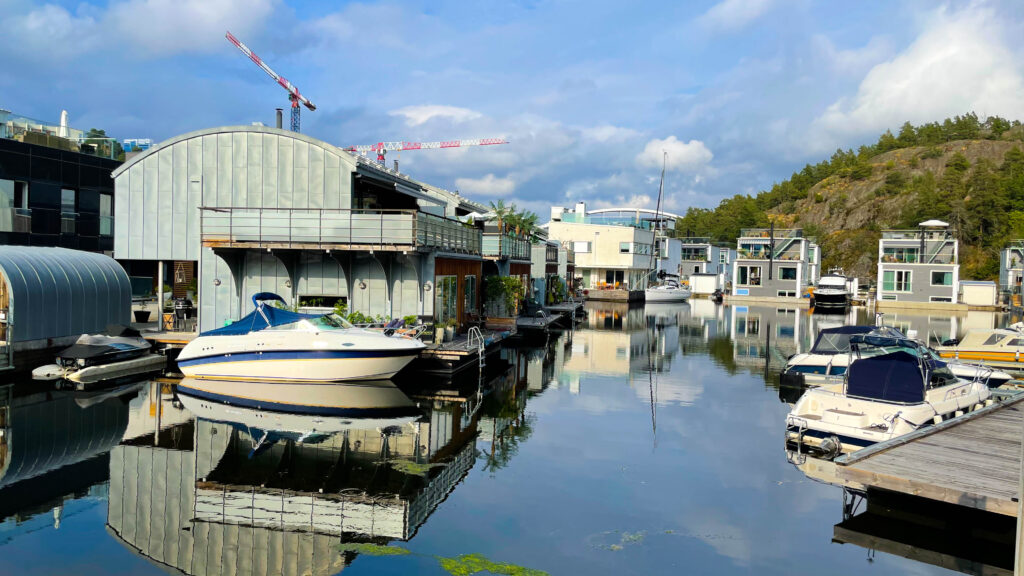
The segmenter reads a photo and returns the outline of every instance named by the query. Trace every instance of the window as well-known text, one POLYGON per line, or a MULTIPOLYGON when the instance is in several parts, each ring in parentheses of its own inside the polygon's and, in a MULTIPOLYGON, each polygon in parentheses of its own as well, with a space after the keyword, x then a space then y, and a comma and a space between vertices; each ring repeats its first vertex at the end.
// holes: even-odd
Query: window
POLYGON ((919 248, 913 247, 887 247, 883 249, 883 256, 882 260, 886 262, 896 262, 913 263, 918 262, 918 258, 919 248))
POLYGON ((727 263, 728 259, 728 251, 726 250, 722 250, 719 255, 719 262, 725 264, 723 263, 727 263))
MULTIPOLYGON (((435 306, 434 315, 436 324, 441 325, 445 324, 448 320, 457 319, 457 296, 458 288, 456 276, 437 276, 435 284, 435 306)), ((513 311, 506 311, 506 315, 512 315, 513 311)))
POLYGON ((940 271, 933 271, 931 274, 931 286, 952 286, 952 272, 948 271, 944 272, 940 271))
POLYGON ((761 286, 761 266, 738 266, 738 285, 761 286))
POLYGON ((700 265, 695 265, 693 271, 695 273, 700 273, 700 265))
POLYGON ((1004 336, 999 334, 993 334, 984 342, 983 346, 992 346, 997 344, 1004 339, 1004 336))
POLYGON ((1009 347, 1021 347, 1024 343, 1024 339, 1018 338, 1007 342, 1006 346, 1009 347))
POLYGON ((100 236, 111 236, 113 226, 112 203, 112 198, 110 194, 100 194, 99 216, 100 236))
POLYGON ((573 249, 575 253, 590 253, 592 243, 589 241, 573 241, 573 249))
POLYGON ((797 276, 797 269, 794 267, 781 267, 779 270, 779 278, 782 280, 796 280, 797 276))
POLYGON ((911 292, 911 272, 906 270, 884 270, 882 286, 883 291, 907 292, 911 292))
POLYGON ((61 234, 72 235, 76 233, 76 198, 77 194, 75 190, 67 189, 61 189, 61 234))
POLYGON ((619 249, 620 253, 630 253, 631 243, 627 242, 620 242, 619 245, 619 249))
POLYGON ((464 306, 463 308, 467 314, 477 314, 477 302, 476 287, 477 277, 474 275, 469 275, 464 278, 465 283, 464 306))
POLYGON ((934 296, 929 298, 930 303, 931 302, 950 302, 952 301, 950 297, 934 297, 934 296))
POLYGON ((777 296, 780 297, 795 297, 796 295, 795 291, 777 291, 777 296))

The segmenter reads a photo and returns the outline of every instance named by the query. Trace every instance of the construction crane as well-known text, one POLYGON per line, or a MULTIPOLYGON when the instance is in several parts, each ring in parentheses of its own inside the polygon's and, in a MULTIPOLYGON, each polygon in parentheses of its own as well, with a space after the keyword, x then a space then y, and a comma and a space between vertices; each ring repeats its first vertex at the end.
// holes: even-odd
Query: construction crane
POLYGON ((377 152, 377 162, 384 164, 386 151, 399 151, 429 149, 451 148, 508 144, 507 140, 503 138, 487 138, 485 139, 455 140, 435 142, 380 142, 376 144, 368 145, 351 146, 343 149, 347 151, 362 153, 377 152))
POLYGON ((295 132, 300 132, 300 103, 304 105, 311 111, 316 110, 316 106, 306 98, 300 94, 299 90, 286 79, 280 76, 275 72, 244 44, 228 31, 226 31, 226 38, 269 75, 273 79, 289 93, 289 99, 291 103, 291 130, 295 132))

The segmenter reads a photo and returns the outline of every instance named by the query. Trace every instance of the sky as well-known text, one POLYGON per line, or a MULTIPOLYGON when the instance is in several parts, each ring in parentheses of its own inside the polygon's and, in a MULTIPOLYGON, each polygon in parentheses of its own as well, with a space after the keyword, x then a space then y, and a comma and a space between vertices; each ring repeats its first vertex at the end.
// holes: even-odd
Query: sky
POLYGON ((104 128, 111 137, 163 140, 192 130, 257 122, 274 125, 274 107, 288 107, 287 94, 223 37, 228 29, 318 106, 302 115, 302 132, 340 146, 396 140, 417 141, 505 137, 508 145, 388 154, 411 176, 487 203, 500 199, 537 212, 545 222, 550 207, 587 202, 589 207, 655 206, 663 153, 667 153, 664 207, 679 214, 691 207, 712 207, 733 194, 754 194, 840 148, 854 148, 907 121, 922 123, 968 112, 1024 120, 1024 3, 1017 1, 905 1, 726 0, 702 2, 626 2, 535 0, 469 2, 446 0, 350 3, 322 0, 126 0, 46 3, 0 0, 5 33, 0 34, 0 108, 54 122, 65 108, 74 128, 104 128))

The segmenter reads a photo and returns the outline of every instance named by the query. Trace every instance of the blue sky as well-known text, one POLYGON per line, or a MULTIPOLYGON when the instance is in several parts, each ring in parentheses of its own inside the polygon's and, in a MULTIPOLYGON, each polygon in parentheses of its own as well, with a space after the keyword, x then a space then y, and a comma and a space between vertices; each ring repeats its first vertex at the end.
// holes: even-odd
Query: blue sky
POLYGON ((363 3, 263 0, 130 0, 40 3, 0 0, 5 32, 0 38, 0 106, 35 118, 54 119, 66 108, 76 128, 102 127, 115 137, 163 139, 203 127, 273 121, 273 108, 288 105, 286 94, 223 38, 229 29, 319 106, 303 115, 303 132, 338 145, 501 136, 512 141, 508 146, 403 153, 401 169, 420 179, 487 201, 502 198, 547 215, 549 206, 587 200, 592 206, 653 205, 662 150, 669 151, 666 206, 680 213, 690 206, 709 207, 736 193, 755 193, 840 147, 855 147, 906 121, 925 122, 968 111, 1024 119, 1024 4, 1017 2, 831 2, 807 0, 734 0, 656 3, 526 0, 508 3, 439 1, 363 3))

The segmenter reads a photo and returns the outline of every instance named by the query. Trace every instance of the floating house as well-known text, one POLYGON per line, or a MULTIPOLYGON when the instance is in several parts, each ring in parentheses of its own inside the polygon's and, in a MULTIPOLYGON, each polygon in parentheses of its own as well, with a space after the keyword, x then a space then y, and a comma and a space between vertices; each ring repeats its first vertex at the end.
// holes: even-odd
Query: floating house
POLYGON ((732 280, 732 269, 737 253, 735 249, 725 246, 721 246, 711 242, 710 238, 704 237, 685 237, 679 239, 680 245, 680 275, 684 278, 689 278, 691 289, 694 294, 711 294, 717 289, 725 290, 728 282, 732 280))
POLYGON ((209 330, 237 319, 251 310, 250 296, 266 290, 280 294, 293 306, 344 306, 373 317, 423 316, 464 325, 479 310, 485 255, 494 274, 508 263, 514 274, 516 258, 525 258, 518 271, 529 274, 529 256, 503 232, 487 232, 459 218, 486 208, 455 194, 417 181, 404 174, 305 135, 264 126, 236 126, 200 130, 168 139, 136 156, 115 171, 115 256, 129 267, 135 262, 188 263, 197 271, 199 330, 209 330), (490 239, 485 250, 484 234, 490 239))
POLYGON ((560 244, 555 241, 545 240, 532 245, 531 264, 532 296, 542 305, 552 303, 555 290, 557 290, 555 280, 559 279, 559 258, 560 244))
POLYGON ((817 246, 809 239, 804 237, 801 229, 780 229, 757 228, 741 230, 741 236, 737 241, 737 253, 732 272, 731 296, 742 298, 801 298, 806 288, 811 284, 812 254, 817 255, 817 246))
POLYGON ((1002 292, 1016 297, 1016 304, 1020 306, 1020 296, 1022 292, 1022 280, 1024 280, 1024 239, 1017 239, 1012 241, 1000 252, 1000 265, 999 288, 1002 292))
POLYGON ((15 368, 33 368, 47 360, 52 361, 52 353, 55 349, 69 346, 82 334, 103 332, 109 324, 128 325, 130 321, 131 287, 128 276, 115 260, 101 254, 55 247, 11 246, 0 245, 0 370, 15 368))
POLYGON ((879 243, 877 299, 880 306, 928 307, 943 308, 954 307, 958 300, 959 285, 958 243, 947 222, 930 220, 919 224, 918 230, 884 230, 879 243))
POLYGON ((549 238, 558 242, 570 244, 574 252, 576 274, 585 289, 598 289, 607 288, 634 291, 645 289, 650 281, 655 261, 654 248, 657 229, 666 229, 668 220, 674 221, 675 216, 666 214, 656 215, 654 210, 636 209, 616 209, 587 211, 585 203, 580 202, 572 209, 557 207, 551 209, 551 221, 546 225, 549 238))

